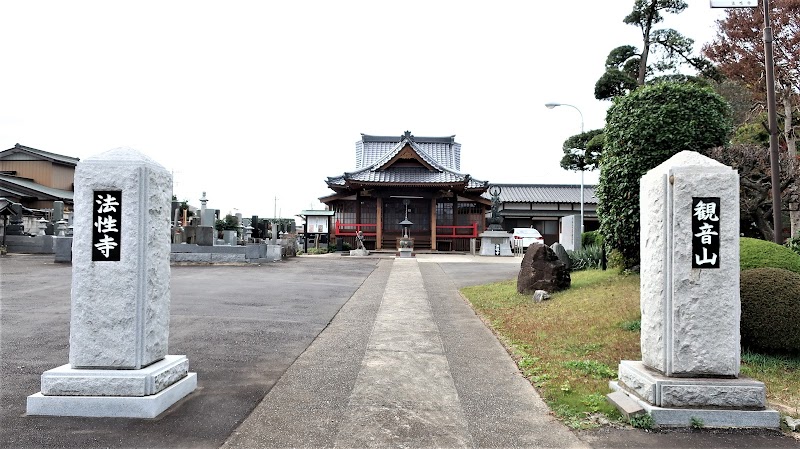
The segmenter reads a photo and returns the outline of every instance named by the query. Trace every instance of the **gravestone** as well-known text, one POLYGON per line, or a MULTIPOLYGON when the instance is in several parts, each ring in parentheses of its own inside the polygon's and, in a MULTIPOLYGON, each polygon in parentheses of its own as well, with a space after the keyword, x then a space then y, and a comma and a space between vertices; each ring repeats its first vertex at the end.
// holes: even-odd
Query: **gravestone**
POLYGON ((622 361, 619 367, 619 382, 611 382, 612 388, 620 390, 641 404, 659 426, 689 426, 692 419, 699 419, 708 427, 779 427, 779 413, 766 409, 766 392, 763 383, 739 376, 740 359, 739 236, 739 178, 735 170, 694 152, 683 151, 641 177, 641 216, 641 361, 622 361))
POLYGON ((75 172, 73 260, 69 364, 42 373, 41 392, 28 397, 27 414, 35 415, 153 418, 196 388, 196 373, 188 373, 188 359, 182 355, 168 355, 170 288, 170 199, 173 179, 166 169, 135 150, 118 148, 78 162, 75 172))
POLYGON ((53 209, 52 222, 55 223, 61 221, 64 217, 64 201, 53 201, 53 209))
POLYGON ((22 218, 22 205, 18 203, 14 203, 12 202, 10 206, 12 213, 9 218, 9 222, 6 226, 4 231, 6 235, 24 235, 24 227, 22 218))

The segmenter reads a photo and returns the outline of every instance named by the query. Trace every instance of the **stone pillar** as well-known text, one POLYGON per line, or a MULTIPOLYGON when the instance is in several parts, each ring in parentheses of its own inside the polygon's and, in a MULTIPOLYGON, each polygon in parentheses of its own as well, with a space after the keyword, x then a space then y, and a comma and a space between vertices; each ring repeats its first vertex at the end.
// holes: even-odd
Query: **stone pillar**
POLYGON ((56 223, 60 221, 64 218, 64 201, 53 201, 53 209, 52 222, 56 223))
POLYGON ((622 361, 619 367, 619 383, 612 383, 612 388, 620 388, 631 397, 638 400, 660 426, 688 426, 692 418, 700 419, 707 427, 778 427, 779 413, 766 409, 766 391, 762 382, 739 377, 740 356, 739 237, 739 179, 736 171, 696 152, 684 151, 650 171, 641 180, 641 339, 642 361, 622 361))
POLYGON ((42 376, 42 391, 28 397, 28 415, 128 417, 153 418, 196 388, 196 373, 188 373, 188 359, 182 355, 168 355, 170 287, 170 199, 173 179, 166 169, 137 151, 127 148, 118 148, 81 161, 75 170, 73 261, 69 364, 45 372, 42 376))
POLYGON ((206 220, 206 216, 207 204, 208 200, 206 197, 206 192, 203 192, 200 200, 201 204, 200 217, 201 221, 200 225, 203 226, 214 226, 214 223, 208 223, 204 220, 206 220))

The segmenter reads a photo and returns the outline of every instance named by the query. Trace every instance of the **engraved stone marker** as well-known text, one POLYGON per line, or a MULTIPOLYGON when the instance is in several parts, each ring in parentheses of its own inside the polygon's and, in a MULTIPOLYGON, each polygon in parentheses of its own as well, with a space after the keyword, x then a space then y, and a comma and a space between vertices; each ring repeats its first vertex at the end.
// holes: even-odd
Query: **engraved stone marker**
POLYGON ((736 170, 692 151, 683 151, 641 177, 641 361, 622 361, 619 367, 619 384, 612 382, 612 388, 620 388, 642 404, 659 426, 688 426, 692 418, 700 418, 707 427, 778 427, 779 413, 767 409, 765 384, 752 379, 739 378, 740 356, 739 235, 739 179, 736 170))
POLYGON ((196 374, 188 372, 188 361, 185 356, 167 355, 170 294, 170 205, 172 178, 166 169, 137 151, 127 148, 118 148, 81 161, 76 167, 75 176, 72 296, 69 364, 45 372, 42 376, 42 392, 28 397, 28 414, 79 416, 153 417, 196 388, 196 374))

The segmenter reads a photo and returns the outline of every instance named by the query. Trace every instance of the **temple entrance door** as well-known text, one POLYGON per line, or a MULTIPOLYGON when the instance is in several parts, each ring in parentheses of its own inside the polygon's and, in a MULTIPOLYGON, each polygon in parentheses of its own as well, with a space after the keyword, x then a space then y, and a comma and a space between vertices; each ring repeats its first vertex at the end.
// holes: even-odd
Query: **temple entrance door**
MULTIPOLYGON (((430 238, 431 232, 430 225, 431 221, 430 212, 430 200, 421 198, 410 198, 408 208, 408 218, 413 224, 410 228, 410 236, 415 239, 415 247, 420 248, 430 248, 430 238)), ((405 219, 405 206, 403 203, 404 198, 386 198, 383 202, 383 216, 382 225, 384 248, 395 248, 395 239, 401 237, 402 233, 402 227, 399 223, 405 219)))

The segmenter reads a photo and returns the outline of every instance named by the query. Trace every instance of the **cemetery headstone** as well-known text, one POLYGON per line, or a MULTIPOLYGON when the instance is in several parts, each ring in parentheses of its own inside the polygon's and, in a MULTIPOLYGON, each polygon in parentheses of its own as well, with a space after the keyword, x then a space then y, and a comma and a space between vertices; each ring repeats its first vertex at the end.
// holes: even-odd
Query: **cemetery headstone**
POLYGON ((739 177, 735 170, 697 153, 685 150, 642 176, 640 201, 641 219, 641 361, 622 361, 619 367, 619 382, 610 384, 639 402, 659 426, 689 426, 692 419, 699 419, 708 427, 779 427, 779 414, 767 408, 764 383, 739 376, 740 358, 739 235, 739 177))
POLYGON ((184 355, 168 355, 170 287, 170 199, 173 179, 166 169, 137 151, 127 148, 118 148, 78 162, 75 173, 73 260, 69 363, 42 373, 42 391, 28 397, 27 414, 37 415, 153 418, 196 388, 196 373, 188 373, 188 360, 184 355))
POLYGON ((10 208, 12 213, 9 218, 9 223, 6 225, 5 230, 6 235, 24 235, 24 227, 22 217, 22 205, 18 203, 11 203, 10 208))
POLYGON ((52 222, 55 223, 61 221, 64 217, 64 201, 53 201, 53 207, 52 222))

